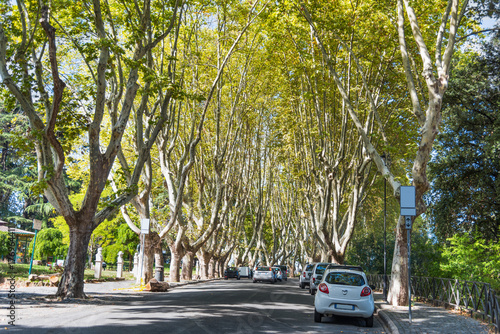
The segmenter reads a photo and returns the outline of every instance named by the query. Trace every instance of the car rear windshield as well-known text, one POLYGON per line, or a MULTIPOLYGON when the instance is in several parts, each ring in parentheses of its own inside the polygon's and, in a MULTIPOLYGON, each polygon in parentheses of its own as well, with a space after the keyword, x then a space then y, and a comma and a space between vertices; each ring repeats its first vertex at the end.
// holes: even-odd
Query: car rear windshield
POLYGON ((227 269, 230 271, 235 271, 238 269, 235 267, 228 267, 227 269))
POLYGON ((327 277, 325 278, 325 282, 329 283, 330 284, 347 285, 354 286, 361 286, 365 285, 365 281, 363 277, 363 276, 354 273, 342 272, 331 272, 333 273, 329 273, 327 277))
POLYGON ((309 264, 309 266, 308 264, 305 270, 306 271, 312 271, 314 266, 313 264, 309 264))
POLYGON ((329 264, 318 264, 316 268, 316 274, 323 274, 325 270, 328 265, 329 264))
POLYGON ((270 271, 270 267, 257 267, 257 271, 270 271))

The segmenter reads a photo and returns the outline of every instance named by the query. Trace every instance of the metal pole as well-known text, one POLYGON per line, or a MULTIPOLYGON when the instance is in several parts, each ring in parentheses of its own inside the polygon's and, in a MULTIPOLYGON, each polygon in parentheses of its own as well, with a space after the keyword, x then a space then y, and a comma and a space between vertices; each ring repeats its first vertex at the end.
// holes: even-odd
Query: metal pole
POLYGON ((408 255, 408 287, 409 307, 409 322, 411 325, 412 321, 411 301, 411 267, 410 263, 411 257, 410 258, 411 249, 410 238, 411 234, 411 230, 409 229, 407 229, 408 255))
POLYGON ((30 262, 29 275, 31 275, 32 268, 33 262, 34 253, 36 241, 37 234, 38 230, 35 230, 34 244, 33 246, 31 258, 30 262))
POLYGON ((387 267, 386 246, 386 180, 384 177, 384 276, 383 289, 383 293, 384 301, 388 302, 387 301, 387 267))

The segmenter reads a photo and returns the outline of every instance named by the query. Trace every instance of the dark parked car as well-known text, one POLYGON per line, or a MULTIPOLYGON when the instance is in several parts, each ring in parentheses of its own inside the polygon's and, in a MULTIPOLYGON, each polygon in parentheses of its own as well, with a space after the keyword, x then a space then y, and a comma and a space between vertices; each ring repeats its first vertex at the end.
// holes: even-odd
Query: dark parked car
POLYGON ((227 267, 224 273, 224 278, 226 279, 231 278, 235 278, 238 280, 240 280, 240 275, 239 271, 237 267, 227 267))

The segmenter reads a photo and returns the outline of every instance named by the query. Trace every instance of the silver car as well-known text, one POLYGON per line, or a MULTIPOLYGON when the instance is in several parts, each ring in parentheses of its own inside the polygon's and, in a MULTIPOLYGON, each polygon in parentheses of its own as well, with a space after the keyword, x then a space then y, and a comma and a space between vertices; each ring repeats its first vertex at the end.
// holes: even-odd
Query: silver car
POLYGON ((301 274, 299 278, 299 287, 303 289, 307 286, 311 285, 310 284, 310 280, 312 275, 312 271, 315 264, 316 263, 311 263, 313 264, 307 264, 305 268, 301 274))
POLYGON ((281 282, 283 281, 284 277, 283 273, 280 267, 276 266, 274 266, 271 268, 275 271, 276 275, 276 279, 280 281, 281 282))
POLYGON ((334 269, 329 269, 325 271, 324 276, 318 287, 318 292, 315 297, 314 322, 321 322, 322 316, 342 316, 364 318, 367 327, 373 327, 374 300, 372 289, 368 284, 365 273, 361 271, 348 268, 340 268, 340 266, 334 269))
POLYGON ((258 281, 268 281, 272 283, 273 285, 276 281, 276 274, 273 268, 268 266, 259 266, 261 267, 256 267, 254 272, 253 275, 253 283, 255 283, 258 281))
POLYGON ((324 273, 326 269, 330 264, 331 263, 316 263, 313 268, 310 283, 309 292, 312 296, 316 293, 317 287, 322 279, 324 273))

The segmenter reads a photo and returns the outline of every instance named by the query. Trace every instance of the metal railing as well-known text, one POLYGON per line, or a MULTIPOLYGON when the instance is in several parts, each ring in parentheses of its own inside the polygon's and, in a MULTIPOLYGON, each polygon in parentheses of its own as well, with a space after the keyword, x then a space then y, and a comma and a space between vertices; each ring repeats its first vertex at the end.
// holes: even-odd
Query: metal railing
MULTIPOLYGON (((438 303, 453 306, 457 309, 461 309, 470 313, 471 316, 475 313, 481 316, 483 320, 487 320, 495 326, 497 333, 500 329, 500 298, 488 283, 468 281, 463 281, 455 279, 424 277, 412 277, 411 283, 412 287, 412 295, 434 303, 438 303)), ((374 285, 376 289, 383 289, 383 275, 367 275, 368 280, 370 285, 374 285)), ((388 284, 390 284, 391 277, 388 274, 388 284)))

